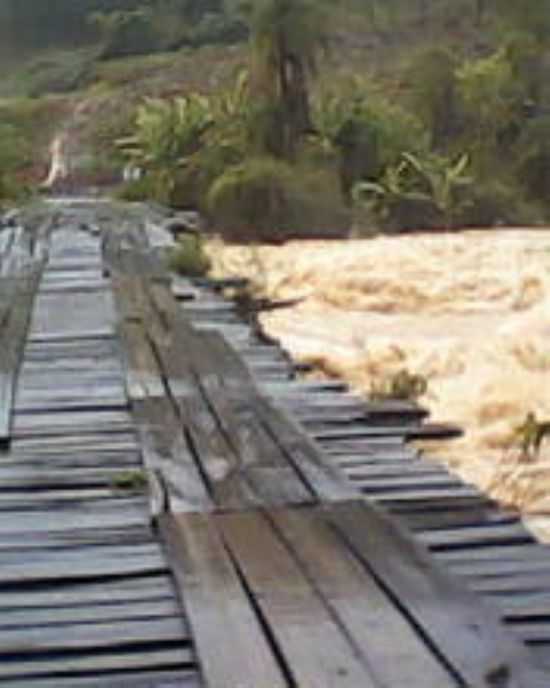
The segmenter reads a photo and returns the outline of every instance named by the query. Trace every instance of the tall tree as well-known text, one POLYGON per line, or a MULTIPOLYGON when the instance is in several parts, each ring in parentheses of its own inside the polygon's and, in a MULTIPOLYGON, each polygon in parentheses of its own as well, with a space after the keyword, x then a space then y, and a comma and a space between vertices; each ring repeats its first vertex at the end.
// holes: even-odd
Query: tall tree
POLYGON ((301 137, 312 129, 309 98, 310 79, 316 74, 320 52, 326 46, 327 8, 322 0, 257 0, 247 8, 251 31, 252 48, 251 65, 251 89, 256 95, 264 114, 265 146, 270 153, 280 157, 292 157, 301 137))

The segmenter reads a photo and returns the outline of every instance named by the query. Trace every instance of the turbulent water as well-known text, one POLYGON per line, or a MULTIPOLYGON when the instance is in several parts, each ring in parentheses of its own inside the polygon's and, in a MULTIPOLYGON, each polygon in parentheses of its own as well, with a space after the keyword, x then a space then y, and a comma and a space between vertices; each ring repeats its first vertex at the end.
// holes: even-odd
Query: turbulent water
POLYGON ((429 453, 444 461, 452 470, 505 503, 520 507, 533 531, 550 542, 550 437, 537 457, 526 461, 514 440, 514 431, 531 411, 541 420, 550 420, 550 232, 539 230, 495 230, 456 234, 422 235, 343 242, 293 242, 280 247, 231 247, 215 242, 210 246, 217 274, 250 276, 266 297, 303 299, 296 307, 263 315, 263 325, 298 359, 315 362, 324 374, 342 376, 363 393, 390 374, 405 368, 428 379, 428 393, 420 401, 431 410, 433 420, 455 422, 465 429, 465 438, 431 447, 429 453))

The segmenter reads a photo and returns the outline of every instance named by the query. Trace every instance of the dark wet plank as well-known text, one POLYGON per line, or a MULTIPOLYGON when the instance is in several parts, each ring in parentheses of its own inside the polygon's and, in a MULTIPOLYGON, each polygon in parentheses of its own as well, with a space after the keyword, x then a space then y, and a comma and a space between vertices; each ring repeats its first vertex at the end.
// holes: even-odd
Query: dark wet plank
POLYGON ((0 636, 11 630, 21 630, 29 627, 42 628, 45 635, 49 634, 52 629, 62 624, 82 624, 109 623, 136 620, 142 621, 151 620, 157 620, 181 617, 181 610, 173 598, 148 600, 134 600, 130 602, 98 605, 83 605, 73 606, 7 610, 2 609, 2 617, 0 621, 0 636))
POLYGON ((399 604, 430 639, 457 674, 469 685, 490 685, 490 678, 505 672, 519 686, 543 686, 543 677, 533 670, 523 649, 504 630, 495 611, 460 586, 435 565, 428 555, 389 518, 382 511, 354 503, 326 507, 327 516, 347 543, 372 571, 399 604))
POLYGON ((203 688, 200 679, 196 670, 169 670, 163 671, 109 671, 78 676, 60 674, 54 677, 33 678, 31 677, 7 679, 1 682, 2 688, 128 688, 129 684, 133 688, 203 688))
POLYGON ((177 617, 158 620, 148 619, 143 621, 136 619, 125 621, 111 621, 95 623, 76 623, 52 625, 45 628, 37 627, 25 627, 18 629, 3 629, 1 634, 0 661, 13 655, 20 656, 25 654, 88 649, 96 650, 166 642, 175 643, 180 642, 185 633, 185 627, 183 621, 177 617))
POLYGON ((158 486, 150 486, 151 504, 151 511, 154 516, 169 508, 177 512, 194 511, 211 511, 213 503, 202 475, 188 445, 182 428, 171 401, 166 396, 146 398, 133 402, 133 414, 140 436, 144 460, 150 482, 152 477, 160 482, 158 486))
POLYGON ((319 688, 374 687, 378 685, 373 673, 373 668, 367 666, 339 623, 263 514, 250 512, 223 515, 218 520, 224 538, 250 591, 262 613, 293 677, 296 685, 319 688))
POLYGON ((18 278, 10 302, 9 312, 5 312, 4 321, 0 326, 0 445, 7 445, 11 441, 13 408, 16 386, 23 354, 24 343, 26 338, 35 296, 41 272, 41 266, 36 264, 26 276, 18 278))
POLYGON ((31 660, 19 660, 9 663, 4 661, 0 669, 0 685, 4 685, 4 681, 9 678, 26 678, 32 686, 32 679, 39 677, 47 678, 60 673, 66 681, 72 678, 76 681, 86 675, 98 677, 103 673, 108 672, 136 671, 151 672, 167 669, 173 670, 186 668, 193 664, 193 655, 189 648, 181 647, 145 652, 141 648, 133 651, 114 652, 110 654, 99 654, 66 655, 59 657, 42 657, 31 660))
POLYGON ((187 612, 204 678, 206 688, 226 688, 233 685, 242 688, 257 688, 264 686, 271 688, 285 688, 287 684, 267 638, 232 562, 225 549, 211 517, 200 514, 189 514, 180 516, 163 515, 159 521, 159 528, 165 542, 180 594, 187 612))
POLYGON ((111 577, 104 580, 98 580, 93 578, 89 581, 59 580, 30 587, 26 585, 0 588, 0 607, 5 610, 50 609, 87 605, 106 605, 138 601, 174 600, 174 589, 168 573, 115 578, 111 577))
POLYGON ((372 670, 378 684, 395 688, 441 688, 458 685, 455 680, 424 641, 410 622, 398 609, 365 567, 361 565, 337 535, 323 520, 322 510, 274 510, 269 514, 283 538, 292 548, 294 555, 325 600, 327 605, 337 617, 372 670))

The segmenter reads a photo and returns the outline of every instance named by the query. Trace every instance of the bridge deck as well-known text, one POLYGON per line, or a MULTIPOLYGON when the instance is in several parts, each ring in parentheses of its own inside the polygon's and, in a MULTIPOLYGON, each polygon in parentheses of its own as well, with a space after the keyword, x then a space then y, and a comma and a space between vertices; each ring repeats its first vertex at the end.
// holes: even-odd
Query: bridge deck
POLYGON ((514 514, 507 513, 439 467, 423 462, 406 438, 446 432, 440 428, 424 429, 422 411, 410 404, 364 404, 335 384, 294 379, 292 364, 277 347, 261 341, 218 294, 180 280, 169 285, 137 230, 119 233, 106 247, 110 278, 105 277, 99 238, 76 229, 85 219, 111 224, 90 211, 65 211, 65 218, 51 234, 48 259, 42 271, 41 252, 20 297, 13 297, 14 267, 0 287, 1 344, 5 348, 7 331, 23 341, 26 318, 10 321, 14 312, 33 312, 23 356, 3 357, 5 438, 0 470, 0 686, 128 686, 166 688, 390 687, 425 688, 467 686, 547 688, 550 683, 550 557, 548 549, 535 543, 514 514))

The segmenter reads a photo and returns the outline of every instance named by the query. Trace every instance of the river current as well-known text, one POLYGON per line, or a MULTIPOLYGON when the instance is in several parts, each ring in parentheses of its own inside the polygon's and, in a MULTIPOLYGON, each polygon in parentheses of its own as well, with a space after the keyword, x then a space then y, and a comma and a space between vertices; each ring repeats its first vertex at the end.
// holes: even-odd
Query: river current
POLYGON ((427 379, 429 392, 419 401, 430 409, 433 421, 458 423, 465 431, 463 439, 427 446, 427 459, 444 462, 451 470, 503 502, 520 508, 529 526, 541 538, 550 541, 550 437, 538 455, 526 461, 514 442, 514 431, 531 411, 541 420, 550 420, 550 231, 517 229, 390 237, 334 242, 291 242, 279 247, 268 246, 240 247, 213 241, 209 246, 217 275, 248 275, 261 295, 277 299, 301 299, 296 306, 262 315, 262 324, 296 359, 314 363, 319 374, 342 377, 361 393, 367 394, 374 384, 404 368, 427 379))

